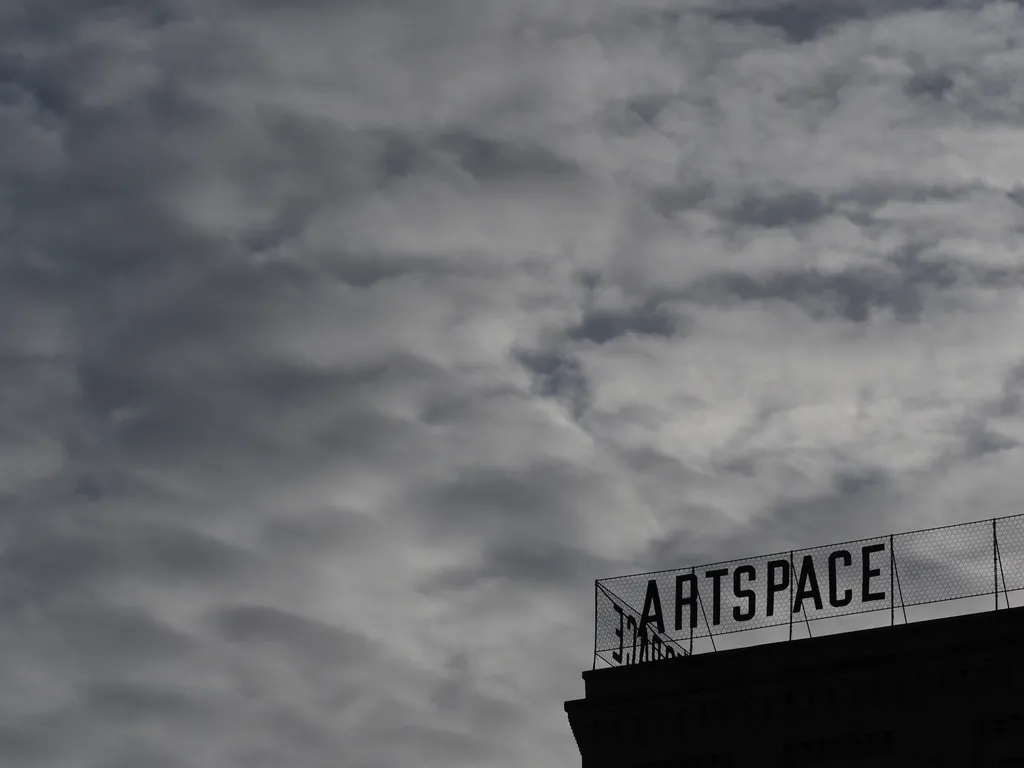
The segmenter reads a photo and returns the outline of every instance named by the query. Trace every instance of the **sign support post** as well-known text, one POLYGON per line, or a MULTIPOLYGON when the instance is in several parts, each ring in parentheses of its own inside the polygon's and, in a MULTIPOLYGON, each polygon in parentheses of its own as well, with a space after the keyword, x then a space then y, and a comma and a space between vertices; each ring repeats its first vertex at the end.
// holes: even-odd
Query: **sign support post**
POLYGON ((789 577, 789 640, 792 641, 793 627, 794 599, 793 591, 794 587, 793 583, 795 578, 793 564, 793 551, 789 551, 789 568, 790 572, 789 577))
MULTIPOLYGON (((694 630, 693 623, 691 622, 689 634, 689 652, 692 657, 693 652, 694 630)), ((696 583, 695 578, 695 567, 691 567, 691 574, 694 578, 694 583, 696 583)), ((691 606, 691 611, 693 610, 691 606)))
POLYGON ((890 535, 889 539, 890 561, 890 588, 889 592, 890 598, 890 612, 891 626, 894 626, 894 585, 895 563, 893 543, 894 539, 893 535, 890 535))
POLYGON ((992 524, 993 546, 993 582, 995 605, 995 610, 998 610, 998 551, 997 528, 996 519, 993 517, 992 524))

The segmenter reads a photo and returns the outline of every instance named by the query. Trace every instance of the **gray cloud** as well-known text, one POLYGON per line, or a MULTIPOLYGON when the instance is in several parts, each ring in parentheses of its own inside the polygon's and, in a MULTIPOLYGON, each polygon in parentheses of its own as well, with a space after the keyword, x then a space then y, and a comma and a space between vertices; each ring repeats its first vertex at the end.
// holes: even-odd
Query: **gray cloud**
POLYGON ((608 2, 434 3, 35 2, 0 8, 0 608, 0 763, 15 766, 460 766, 565 765, 579 759, 560 702, 581 695, 578 673, 589 665, 593 579, 1014 511, 1021 448, 1019 95, 1024 29, 1012 4, 608 2))

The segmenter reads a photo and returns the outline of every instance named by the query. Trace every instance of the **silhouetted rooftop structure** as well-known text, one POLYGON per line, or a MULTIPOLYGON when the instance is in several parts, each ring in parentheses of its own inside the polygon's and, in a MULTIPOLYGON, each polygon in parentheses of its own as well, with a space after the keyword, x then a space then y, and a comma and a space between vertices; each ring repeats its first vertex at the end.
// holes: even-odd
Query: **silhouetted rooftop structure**
POLYGON ((1024 608, 1013 608, 687 656, 583 672, 586 698, 564 703, 582 757, 582 768, 702 768, 716 766, 1024 766, 1024 608))

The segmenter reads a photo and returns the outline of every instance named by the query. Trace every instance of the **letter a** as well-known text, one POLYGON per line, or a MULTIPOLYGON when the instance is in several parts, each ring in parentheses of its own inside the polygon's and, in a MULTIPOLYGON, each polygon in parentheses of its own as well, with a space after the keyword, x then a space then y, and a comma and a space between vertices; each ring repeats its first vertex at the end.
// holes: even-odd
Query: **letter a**
POLYGON ((640 632, 644 632, 648 624, 653 622, 656 626, 659 633, 665 633, 664 624, 661 605, 660 596, 656 579, 650 579, 648 582, 640 628, 640 632))
POLYGON ((814 566, 813 557, 807 554, 803 559, 796 592, 793 613, 800 613, 803 599, 812 598, 816 609, 821 610, 823 605, 814 566))

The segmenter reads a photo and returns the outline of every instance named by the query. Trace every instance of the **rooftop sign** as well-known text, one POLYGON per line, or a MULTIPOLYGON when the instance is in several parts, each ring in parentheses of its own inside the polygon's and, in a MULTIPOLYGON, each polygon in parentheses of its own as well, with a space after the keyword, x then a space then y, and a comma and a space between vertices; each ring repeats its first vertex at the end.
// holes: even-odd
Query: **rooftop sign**
POLYGON ((716 635, 786 626, 791 640, 794 621, 810 630, 810 622, 884 610, 890 613, 890 623, 895 623, 897 611, 905 622, 909 607, 992 594, 995 608, 999 608, 999 592, 1008 607, 1009 592, 1024 589, 1024 514, 1002 518, 891 535, 701 566, 605 579, 595 582, 595 665, 618 666, 689 655, 697 638, 709 638, 713 649, 716 635))

